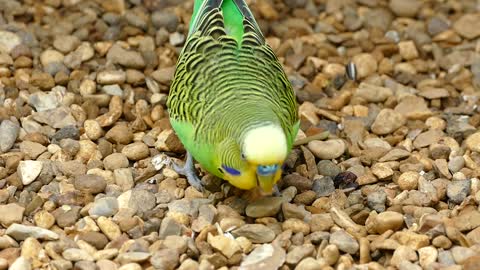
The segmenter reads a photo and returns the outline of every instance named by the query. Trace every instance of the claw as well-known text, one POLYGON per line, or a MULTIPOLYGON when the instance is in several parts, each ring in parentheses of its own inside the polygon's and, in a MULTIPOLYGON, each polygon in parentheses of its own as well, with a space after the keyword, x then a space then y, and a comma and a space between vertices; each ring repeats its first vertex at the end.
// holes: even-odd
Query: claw
POLYGON ((274 185, 273 190, 273 195, 276 197, 281 197, 282 195, 280 192, 280 191, 277 185, 274 185))
POLYGON ((179 165, 172 161, 172 168, 179 174, 186 176, 189 184, 198 190, 202 192, 204 191, 204 188, 202 183, 195 171, 195 169, 192 156, 188 151, 187 153, 187 158, 183 167, 179 165))

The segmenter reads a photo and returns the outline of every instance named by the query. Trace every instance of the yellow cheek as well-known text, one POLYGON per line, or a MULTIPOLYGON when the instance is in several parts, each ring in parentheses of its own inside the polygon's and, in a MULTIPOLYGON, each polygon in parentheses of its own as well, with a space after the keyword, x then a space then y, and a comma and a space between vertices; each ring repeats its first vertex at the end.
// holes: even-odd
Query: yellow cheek
POLYGON ((240 189, 249 190, 256 187, 257 185, 257 180, 256 173, 255 169, 248 169, 244 171, 242 171, 241 175, 237 176, 234 176, 226 174, 225 175, 224 179, 226 180, 234 186, 240 189))

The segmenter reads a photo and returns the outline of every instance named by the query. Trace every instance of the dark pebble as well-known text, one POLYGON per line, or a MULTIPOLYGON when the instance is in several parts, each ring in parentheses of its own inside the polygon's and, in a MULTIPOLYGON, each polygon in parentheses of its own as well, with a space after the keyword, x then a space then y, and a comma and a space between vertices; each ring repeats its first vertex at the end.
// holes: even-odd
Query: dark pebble
POLYGON ((343 189, 350 188, 354 188, 358 187, 358 183, 356 181, 357 177, 354 173, 347 171, 340 173, 333 179, 335 187, 336 188, 343 189))
POLYGON ((67 138, 75 140, 79 140, 80 136, 79 129, 76 127, 72 125, 62 128, 58 131, 52 136, 52 140, 55 142, 57 142, 63 139, 67 139, 67 138))

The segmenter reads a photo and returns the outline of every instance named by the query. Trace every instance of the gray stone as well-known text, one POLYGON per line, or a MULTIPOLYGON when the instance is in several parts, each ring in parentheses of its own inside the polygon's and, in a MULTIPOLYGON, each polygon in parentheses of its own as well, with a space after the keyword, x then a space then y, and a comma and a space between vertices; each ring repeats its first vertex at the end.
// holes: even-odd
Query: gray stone
POLYGON ((332 177, 326 176, 319 179, 314 180, 312 187, 312 190, 316 193, 317 197, 324 197, 328 196, 334 192, 335 190, 334 182, 332 177))
POLYGON ((387 197, 385 192, 381 191, 376 191, 378 192, 373 192, 367 195, 367 203, 369 207, 379 213, 385 211, 385 207, 386 199, 387 197))
POLYGON ((63 127, 55 133, 53 137, 51 138, 55 141, 60 141, 63 139, 67 139, 67 138, 75 140, 79 140, 80 136, 80 133, 78 128, 74 125, 68 125, 64 127, 63 127))
POLYGON ((449 170, 453 173, 455 173, 459 171, 464 167, 465 163, 463 156, 455 156, 449 160, 448 165, 449 170))
POLYGON ((168 209, 170 212, 188 214, 186 215, 195 216, 196 214, 198 209, 199 208, 195 209, 191 200, 184 198, 185 199, 175 200, 173 201, 168 204, 168 209))
POLYGON ((112 84, 114 85, 106 85, 102 87, 103 92, 104 92, 109 95, 119 96, 122 97, 123 95, 123 91, 121 87, 117 84, 112 84))
POLYGON ((318 171, 320 175, 334 177, 340 173, 342 171, 341 170, 336 164, 329 160, 321 160, 317 165, 318 171))
POLYGON ((451 181, 447 186, 447 195, 450 201, 456 204, 458 204, 462 203, 464 199, 468 196, 470 192, 471 180, 469 179, 464 179, 466 180, 451 181))
POLYGON ((52 92, 47 93, 43 92, 37 92, 30 95, 29 100, 29 104, 35 107, 36 111, 39 112, 57 108, 60 104, 60 101, 58 96, 57 96, 52 92))
POLYGON ((182 225, 178 223, 172 218, 168 217, 166 217, 162 220, 159 232, 159 237, 160 239, 164 239, 168 236, 173 235, 177 235, 177 236, 181 235, 182 231, 182 225))
POLYGON ((349 234, 342 230, 340 230, 335 232, 330 235, 330 243, 335 245, 337 246, 339 250, 346 252, 350 254, 356 254, 359 249, 359 245, 355 238, 353 237, 349 234))
POLYGON ((18 136, 20 129, 20 127, 16 124, 9 120, 3 120, 0 125, 0 152, 6 152, 11 149, 15 142, 18 136))
POLYGON ((34 120, 38 122, 46 124, 51 127, 56 128, 63 128, 69 126, 73 126, 77 124, 77 122, 71 113, 70 108, 63 106, 55 109, 38 112, 32 114, 34 120))
POLYGON ((155 195, 151 192, 146 190, 134 189, 132 192, 131 197, 129 202, 129 206, 133 209, 137 209, 137 214, 142 214, 147 211, 152 209, 155 207, 156 203, 155 195))
POLYGON ((443 18, 437 17, 432 17, 427 23, 427 29, 429 34, 433 36, 445 31, 450 27, 449 22, 445 21, 443 18))
POLYGON ((438 258, 438 262, 446 266, 455 265, 455 261, 451 251, 449 250, 439 250, 438 258))
POLYGON ((159 29, 165 27, 169 32, 173 32, 176 30, 179 21, 177 16, 174 13, 166 11, 157 11, 152 14, 151 19, 154 26, 159 29))
POLYGON ((109 217, 114 215, 118 212, 119 208, 118 202, 116 198, 112 197, 102 197, 104 198, 97 199, 89 210, 88 212, 90 216, 104 216, 109 217))
POLYGON ((145 30, 147 29, 147 24, 146 20, 142 17, 131 11, 127 11, 124 16, 127 22, 131 25, 142 29, 145 30))
POLYGON ((24 240, 29 237, 32 237, 37 239, 50 240, 56 240, 59 238, 58 234, 52 231, 42 228, 33 226, 29 226, 20 224, 13 223, 15 224, 10 225, 6 231, 5 234, 6 234, 12 237, 18 241, 24 240))

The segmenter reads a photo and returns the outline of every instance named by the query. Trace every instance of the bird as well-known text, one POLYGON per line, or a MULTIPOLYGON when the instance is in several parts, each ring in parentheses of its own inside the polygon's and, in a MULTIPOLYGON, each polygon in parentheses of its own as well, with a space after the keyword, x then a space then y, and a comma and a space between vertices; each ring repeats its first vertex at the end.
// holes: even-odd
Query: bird
POLYGON ((203 169, 240 189, 248 190, 258 187, 268 194, 276 191, 276 184, 282 176, 283 165, 293 146, 300 124, 296 99, 292 86, 279 60, 265 38, 249 7, 244 0, 195 0, 187 38, 178 58, 167 101, 168 114, 171 126, 186 149, 186 161, 184 166, 173 163, 173 169, 187 178, 189 184, 202 192, 205 188, 195 171, 194 160, 198 162, 203 169))

